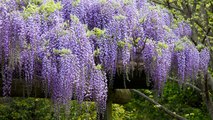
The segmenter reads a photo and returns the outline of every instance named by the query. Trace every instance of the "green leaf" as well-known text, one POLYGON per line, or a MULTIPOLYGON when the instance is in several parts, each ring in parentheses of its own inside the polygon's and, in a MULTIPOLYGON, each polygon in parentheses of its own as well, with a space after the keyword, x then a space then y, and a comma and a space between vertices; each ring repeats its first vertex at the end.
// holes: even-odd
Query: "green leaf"
POLYGON ((77 16, 72 14, 70 16, 71 20, 75 23, 79 23, 79 20, 77 16))
POLYGON ((96 57, 96 56, 100 55, 100 49, 96 49, 94 52, 94 56, 96 57))
POLYGON ((101 29, 95 27, 93 30, 94 35, 97 35, 95 36, 100 37, 104 35, 105 34, 105 30, 101 30, 101 29))
POLYGON ((73 8, 74 7, 78 6, 81 1, 82 0, 74 0, 72 3, 73 8))
POLYGON ((100 70, 102 70, 102 66, 103 65, 99 64, 95 66, 95 69, 100 70))
POLYGON ((118 41, 117 45, 120 47, 124 48, 124 47, 126 43, 123 41, 118 41))
POLYGON ((168 48, 168 45, 167 44, 162 42, 158 42, 158 44, 159 48, 166 49, 168 48))
POLYGON ((126 16, 122 15, 117 15, 112 17, 116 20, 122 20, 126 19, 126 16))
POLYGON ((66 55, 71 53, 71 50, 70 49, 62 48, 61 50, 57 49, 54 48, 53 51, 54 54, 62 55, 66 55))

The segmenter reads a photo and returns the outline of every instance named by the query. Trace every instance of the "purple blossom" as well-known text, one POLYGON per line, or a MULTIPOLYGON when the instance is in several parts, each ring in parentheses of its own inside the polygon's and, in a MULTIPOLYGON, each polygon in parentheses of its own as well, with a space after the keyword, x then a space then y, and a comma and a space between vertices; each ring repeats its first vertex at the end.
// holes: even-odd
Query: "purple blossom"
POLYGON ((178 26, 175 30, 174 28, 174 32, 177 36, 182 37, 187 36, 191 36, 192 35, 192 31, 190 25, 184 22, 180 22, 178 25, 178 26))
POLYGON ((199 57, 200 55, 199 59, 200 63, 199 61, 199 70, 203 72, 205 74, 206 74, 208 70, 208 66, 210 59, 210 50, 209 52, 208 48, 205 48, 200 51, 200 53, 199 57))

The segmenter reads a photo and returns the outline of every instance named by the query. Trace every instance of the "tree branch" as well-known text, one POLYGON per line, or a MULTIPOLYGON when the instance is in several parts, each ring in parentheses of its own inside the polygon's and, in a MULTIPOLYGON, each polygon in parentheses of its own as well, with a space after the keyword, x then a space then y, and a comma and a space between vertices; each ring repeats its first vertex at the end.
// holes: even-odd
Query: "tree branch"
POLYGON ((144 98, 153 104, 157 105, 160 109, 164 111, 171 116, 179 120, 187 120, 187 119, 171 111, 157 102, 147 96, 143 93, 142 93, 139 91, 135 89, 130 90, 138 94, 142 97, 144 98))
MULTIPOLYGON (((151 2, 162 5, 168 7, 168 4, 161 2, 160 2, 156 0, 150 0, 151 2)), ((170 4, 169 7, 179 11, 182 12, 184 12, 182 9, 177 7, 170 4)))
POLYGON ((211 29, 210 27, 209 27, 202 41, 203 45, 211 29))
POLYGON ((194 0, 193 5, 192 11, 195 11, 197 6, 197 0, 194 0))
POLYGON ((213 89, 213 79, 211 74, 209 72, 208 74, 208 83, 211 88, 212 91, 213 89))

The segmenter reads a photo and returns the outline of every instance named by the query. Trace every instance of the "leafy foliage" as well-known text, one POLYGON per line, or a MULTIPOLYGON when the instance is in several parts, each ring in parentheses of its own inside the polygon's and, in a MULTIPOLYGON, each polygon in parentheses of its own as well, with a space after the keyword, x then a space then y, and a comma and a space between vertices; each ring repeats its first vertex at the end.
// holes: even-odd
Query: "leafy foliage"
MULTIPOLYGON (((51 101, 47 99, 37 98, 14 98, 14 99, 6 104, 5 103, 0 103, 0 119, 5 120, 18 119, 27 120, 31 119, 48 120, 54 120, 58 118, 62 120, 66 119, 75 120, 83 120, 81 119, 95 120, 97 115, 96 110, 96 106, 94 102, 84 102, 83 104, 79 104, 77 101, 73 101, 69 103, 71 104, 70 111, 71 111, 69 115, 67 115, 65 110, 64 112, 62 109, 60 116, 55 116, 51 101)), ((129 112, 125 110, 123 106, 117 104, 113 104, 113 110, 112 108, 113 114, 113 120, 122 120, 127 118, 131 118, 134 114, 129 112)))
MULTIPOLYGON (((211 119, 207 112, 205 105, 201 99, 203 99, 202 98, 199 92, 195 91, 193 88, 187 87, 180 89, 179 85, 175 82, 168 81, 164 87, 163 93, 162 93, 161 97, 157 97, 157 95, 155 91, 151 91, 146 89, 142 90, 141 91, 151 98, 154 99, 167 108, 172 111, 186 118, 186 119, 195 120, 209 120, 211 119)), ((164 120, 169 120, 173 119, 173 118, 164 112, 159 109, 158 106, 154 105, 142 98, 135 94, 134 95, 134 99, 133 99, 126 105, 124 105, 124 107, 127 112, 131 112, 135 115, 130 117, 131 120, 136 120, 140 119, 151 120, 159 119, 159 117, 164 120)))

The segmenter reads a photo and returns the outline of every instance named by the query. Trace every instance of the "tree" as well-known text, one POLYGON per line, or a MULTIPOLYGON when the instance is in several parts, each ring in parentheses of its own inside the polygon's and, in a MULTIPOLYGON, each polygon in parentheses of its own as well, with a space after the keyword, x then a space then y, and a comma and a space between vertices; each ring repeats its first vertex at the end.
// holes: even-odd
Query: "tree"
MULTIPOLYGON (((211 51, 211 58, 212 60, 213 58, 212 46, 213 34, 212 28, 213 28, 212 16, 213 10, 213 2, 209 0, 204 0, 200 1, 194 0, 183 0, 185 1, 178 0, 172 1, 174 0, 163 0, 159 1, 151 0, 155 3, 162 5, 168 8, 172 11, 173 15, 177 17, 181 17, 189 23, 192 28, 192 32, 191 41, 196 45, 198 49, 204 47, 204 46, 208 47, 211 51)), ((199 82, 203 84, 197 84, 202 90, 203 98, 205 102, 206 100, 206 105, 209 111, 212 118, 213 120, 213 104, 211 99, 209 95, 209 85, 211 86, 210 88, 212 88, 212 83, 213 79, 211 77, 211 73, 208 73, 208 77, 207 75, 206 78, 201 78, 205 80, 202 80, 199 82)), ((210 65, 211 66, 213 65, 212 61, 211 59, 210 65)), ((212 67, 208 68, 212 71, 212 67)))
MULTIPOLYGON (((146 1, 122 0, 111 0, 107 1, 103 0, 96 0, 92 1, 86 0, 83 1, 77 0, 72 1, 68 0, 62 0, 59 2, 51 0, 45 1, 38 0, 26 1, 7 0, 0 3, 0 29, 1 33, 0 46, 0 55, 3 89, 3 96, 10 96, 13 79, 21 79, 25 86, 24 91, 30 96, 35 82, 35 78, 39 78, 46 96, 51 96, 52 100, 55 105, 66 105, 72 98, 76 99, 81 103, 85 100, 96 100, 98 113, 103 114, 106 109, 106 102, 110 108, 111 98, 106 96, 111 96, 115 76, 122 76, 123 82, 123 86, 126 87, 127 82, 131 80, 131 73, 146 74, 147 85, 151 80, 154 84, 154 88, 161 92, 166 81, 169 75, 176 76, 179 80, 180 85, 189 80, 195 80, 200 72, 202 76, 206 76, 210 57, 208 48, 204 47, 198 50, 195 45, 190 40, 193 31, 187 23, 183 21, 178 23, 173 22, 173 18, 169 11, 146 1)), ((102 115, 99 115, 100 119, 102 119, 102 115)))

